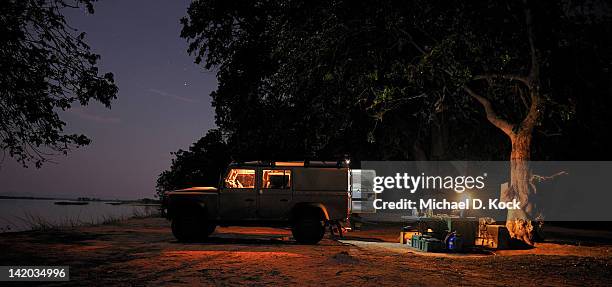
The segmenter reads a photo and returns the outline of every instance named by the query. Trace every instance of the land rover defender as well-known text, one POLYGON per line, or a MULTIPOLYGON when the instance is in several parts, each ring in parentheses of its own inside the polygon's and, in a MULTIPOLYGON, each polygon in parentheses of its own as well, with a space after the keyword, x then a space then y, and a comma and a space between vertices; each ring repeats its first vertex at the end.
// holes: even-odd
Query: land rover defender
POLYGON ((347 220, 351 211, 351 182, 352 172, 345 161, 331 162, 262 162, 231 163, 220 182, 219 187, 196 187, 166 192, 163 198, 164 215, 170 220, 173 234, 179 241, 189 241, 200 240, 213 233, 217 226, 256 226, 291 227, 294 239, 301 243, 316 244, 323 238, 327 225, 347 220))

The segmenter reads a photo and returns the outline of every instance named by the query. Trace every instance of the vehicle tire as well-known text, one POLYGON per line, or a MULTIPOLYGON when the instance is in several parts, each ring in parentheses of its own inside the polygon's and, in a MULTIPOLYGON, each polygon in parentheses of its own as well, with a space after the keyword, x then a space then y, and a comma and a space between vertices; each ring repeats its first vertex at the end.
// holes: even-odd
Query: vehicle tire
POLYGON ((210 236, 215 230, 217 226, 214 224, 209 223, 209 224, 206 225, 206 236, 210 236))
POLYGON ((319 212, 314 210, 312 211, 303 213, 297 217, 293 225, 292 232, 293 236, 298 243, 305 244, 316 244, 323 238, 325 231, 325 226, 324 221, 322 217, 319 212))
POLYGON ((216 226, 215 225, 207 224, 205 220, 195 217, 183 216, 173 218, 171 225, 172 232, 174 236, 178 241, 183 242, 189 242, 200 241, 206 239, 214 230, 216 226))

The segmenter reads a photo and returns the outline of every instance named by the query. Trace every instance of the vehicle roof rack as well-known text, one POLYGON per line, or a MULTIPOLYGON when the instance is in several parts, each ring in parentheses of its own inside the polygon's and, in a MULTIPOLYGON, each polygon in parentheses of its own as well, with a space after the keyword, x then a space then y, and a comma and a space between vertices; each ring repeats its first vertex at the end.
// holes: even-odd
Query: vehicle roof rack
POLYGON ((256 161, 238 162, 234 162, 230 163, 230 166, 245 166, 268 167, 326 167, 335 168, 348 167, 348 163, 344 160, 334 161, 312 161, 306 160, 304 161, 256 161))

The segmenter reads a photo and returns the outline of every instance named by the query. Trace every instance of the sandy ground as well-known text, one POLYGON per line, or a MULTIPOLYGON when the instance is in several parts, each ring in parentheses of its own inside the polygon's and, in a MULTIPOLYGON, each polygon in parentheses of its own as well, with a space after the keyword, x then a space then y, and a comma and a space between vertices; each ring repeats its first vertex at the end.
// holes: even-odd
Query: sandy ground
POLYGON ((271 285, 392 286, 410 286, 487 285, 491 286, 524 285, 559 286, 563 285, 584 286, 612 286, 612 246, 602 242, 586 247, 582 241, 571 244, 542 243, 532 250, 503 251, 477 255, 459 255, 427 254, 410 250, 396 243, 398 226, 372 226, 350 234, 342 240, 324 239, 318 246, 299 245, 292 241, 288 230, 265 228, 219 228, 208 242, 186 244, 177 242, 171 235, 168 221, 158 218, 129 220, 111 225, 84 227, 70 230, 0 234, 0 265, 70 265, 71 282, 47 284, 52 285, 101 286, 218 285, 271 285))

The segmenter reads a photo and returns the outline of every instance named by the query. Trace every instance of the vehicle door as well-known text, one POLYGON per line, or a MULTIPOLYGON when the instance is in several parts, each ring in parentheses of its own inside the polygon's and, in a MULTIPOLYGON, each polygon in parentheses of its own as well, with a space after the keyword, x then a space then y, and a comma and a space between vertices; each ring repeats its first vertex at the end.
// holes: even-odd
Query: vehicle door
POLYGON ((257 195, 256 191, 257 181, 257 173, 255 168, 231 168, 227 173, 223 183, 224 185, 220 192, 219 212, 222 220, 233 220, 237 221, 244 220, 251 220, 256 218, 257 206, 257 195))
POLYGON ((292 204, 292 173, 291 169, 282 169, 264 168, 261 173, 261 177, 258 195, 258 217, 262 219, 275 220, 284 219, 288 218, 288 214, 292 204))

